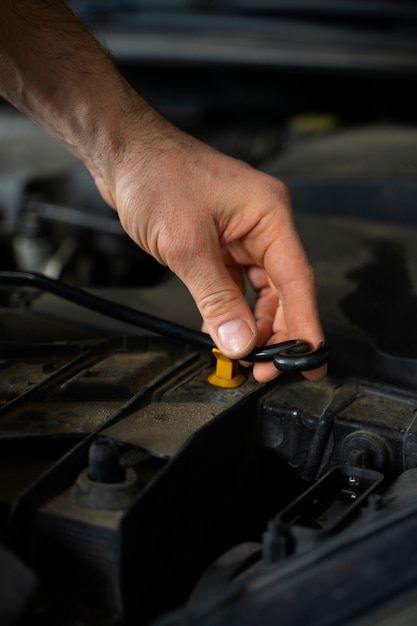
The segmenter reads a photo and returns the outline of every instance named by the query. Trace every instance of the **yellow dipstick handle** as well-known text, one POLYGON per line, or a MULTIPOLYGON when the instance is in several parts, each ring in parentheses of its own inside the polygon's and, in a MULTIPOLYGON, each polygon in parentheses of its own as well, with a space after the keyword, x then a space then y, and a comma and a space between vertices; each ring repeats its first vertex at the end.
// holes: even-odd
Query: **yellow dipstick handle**
POLYGON ((209 375, 207 379, 210 384, 225 388, 235 388, 241 385, 245 380, 245 376, 241 373, 239 373, 239 364, 237 360, 232 360, 221 353, 217 348, 213 348, 212 352, 216 358, 216 368, 214 372, 209 375))

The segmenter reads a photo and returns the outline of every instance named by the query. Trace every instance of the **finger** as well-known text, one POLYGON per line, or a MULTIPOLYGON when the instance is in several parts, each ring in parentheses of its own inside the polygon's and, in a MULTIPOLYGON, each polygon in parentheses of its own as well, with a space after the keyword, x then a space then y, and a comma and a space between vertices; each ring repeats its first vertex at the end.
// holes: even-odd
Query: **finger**
MULTIPOLYGON (((261 288, 260 295, 255 310, 255 316, 260 327, 258 310, 269 315, 276 295, 276 310, 271 324, 272 334, 267 340, 269 344, 292 339, 302 339, 308 342, 313 350, 325 338, 319 319, 315 278, 298 235, 294 232, 290 232, 286 238, 281 238, 279 247, 276 243, 277 239, 268 247, 264 256, 265 274, 256 270, 251 270, 251 279, 254 285, 261 288)), ((272 363, 255 364, 253 375, 259 382, 265 382, 277 376, 278 372, 272 363)), ((311 380, 320 380, 325 376, 327 369, 325 365, 315 370, 303 372, 304 376, 311 380)))
MULTIPOLYGON (((300 240, 295 232, 291 232, 279 247, 275 241, 268 248, 264 256, 265 269, 270 279, 276 288, 282 309, 283 318, 279 321, 284 323, 290 338, 303 339, 315 346, 324 339, 323 331, 319 320, 316 283, 313 271, 308 261, 300 240)), ((275 325, 274 330, 282 330, 275 325)))
MULTIPOLYGON (((241 293, 245 296, 245 282, 242 269, 239 264, 236 263, 226 249, 222 249, 222 256, 224 263, 231 278, 235 283, 238 287, 241 293)), ((208 328, 204 320, 201 327, 202 332, 209 332, 208 328)))
POLYGON ((190 263, 182 263, 182 270, 177 271, 178 276, 183 280, 190 292, 203 318, 204 327, 210 335, 220 351, 230 358, 237 359, 245 356, 255 347, 257 338, 257 328, 255 320, 250 308, 240 288, 232 278, 224 263, 219 246, 209 243, 204 251, 200 247, 198 256, 190 263))
POLYGON ((253 309, 255 319, 257 324, 259 345, 263 345, 267 343, 273 333, 273 327, 280 314, 280 304, 276 288, 272 284, 263 268, 255 266, 247 268, 247 274, 249 281, 254 289, 257 293, 257 297, 253 309))
POLYGON ((279 376, 280 372, 277 370, 272 362, 264 363, 256 363, 253 368, 252 372, 255 379, 256 380, 261 383, 268 382, 279 376))

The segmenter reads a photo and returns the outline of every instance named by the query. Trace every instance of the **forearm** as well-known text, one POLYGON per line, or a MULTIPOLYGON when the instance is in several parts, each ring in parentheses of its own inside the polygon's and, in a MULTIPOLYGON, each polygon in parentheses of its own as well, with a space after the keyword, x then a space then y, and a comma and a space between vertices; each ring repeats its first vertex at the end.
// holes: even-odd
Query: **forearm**
POLYGON ((60 0, 0 0, 0 94, 22 112, 60 141, 91 168, 99 167, 100 155, 114 154, 123 149, 124 133, 119 132, 119 122, 130 116, 150 115, 149 108, 124 80, 116 70, 111 60, 68 7, 60 0))

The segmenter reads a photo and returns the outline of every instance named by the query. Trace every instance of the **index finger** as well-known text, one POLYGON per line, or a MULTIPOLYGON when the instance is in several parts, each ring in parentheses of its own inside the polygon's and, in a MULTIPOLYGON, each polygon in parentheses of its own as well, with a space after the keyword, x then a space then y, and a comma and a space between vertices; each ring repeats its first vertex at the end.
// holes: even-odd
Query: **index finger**
MULTIPOLYGON (((293 225, 290 225, 287 233, 281 233, 281 238, 275 237, 264 253, 264 267, 271 281, 277 290, 280 306, 273 323, 273 333, 282 336, 285 331, 289 339, 302 339, 306 341, 315 349, 325 338, 319 316, 318 301, 318 291, 314 271, 309 262, 300 238, 293 225)), ((319 380, 326 374, 326 366, 303 373, 309 380, 319 380)))

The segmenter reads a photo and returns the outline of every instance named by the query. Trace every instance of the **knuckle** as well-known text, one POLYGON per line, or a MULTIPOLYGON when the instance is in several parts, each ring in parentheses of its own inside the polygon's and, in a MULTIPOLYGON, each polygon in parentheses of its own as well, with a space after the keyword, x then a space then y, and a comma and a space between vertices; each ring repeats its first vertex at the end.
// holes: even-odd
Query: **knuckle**
POLYGON ((241 295, 234 290, 229 288, 219 289, 216 284, 216 287, 208 290, 206 289, 199 299, 199 307, 202 314, 206 320, 210 320, 212 324, 215 324, 224 318, 225 315, 230 316, 231 311, 239 308, 241 295))

